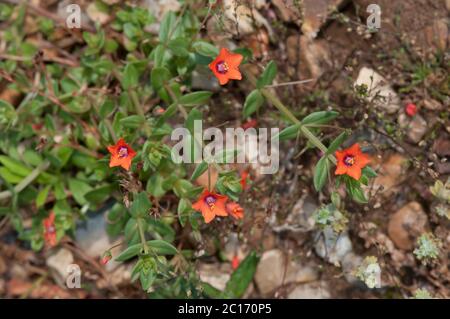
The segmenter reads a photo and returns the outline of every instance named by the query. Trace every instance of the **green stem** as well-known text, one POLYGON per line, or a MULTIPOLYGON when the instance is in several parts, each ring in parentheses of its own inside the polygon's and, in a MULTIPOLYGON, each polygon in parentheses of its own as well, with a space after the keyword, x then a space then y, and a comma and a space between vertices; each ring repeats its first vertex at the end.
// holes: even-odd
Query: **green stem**
POLYGON ((141 104, 137 95, 135 91, 133 90, 129 90, 129 93, 132 101, 135 108, 136 113, 144 119, 144 130, 148 138, 148 135, 149 137, 151 133, 151 129, 147 122, 144 111, 141 106, 141 104))
POLYGON ((137 219, 137 224, 138 226, 141 243, 143 247, 144 251, 144 254, 148 254, 149 252, 149 248, 146 241, 145 236, 144 229, 142 223, 142 219, 140 218, 137 219))
MULTIPOLYGON (((294 114, 271 92, 267 88, 263 88, 259 90, 263 96, 269 101, 284 115, 294 124, 300 124, 300 130, 303 135, 316 147, 326 154, 328 150, 326 146, 306 127, 303 125, 301 125, 301 121, 296 118, 294 114)), ((257 81, 251 73, 244 70, 243 72, 245 73, 247 78, 255 85, 257 81)), ((327 157, 336 165, 336 158, 331 154, 327 157)))
POLYGON ((172 102, 176 104, 182 115, 185 120, 187 119, 188 114, 186 110, 183 105, 180 104, 176 95, 173 91, 171 87, 168 85, 164 85, 164 87, 167 91, 174 102, 172 102))

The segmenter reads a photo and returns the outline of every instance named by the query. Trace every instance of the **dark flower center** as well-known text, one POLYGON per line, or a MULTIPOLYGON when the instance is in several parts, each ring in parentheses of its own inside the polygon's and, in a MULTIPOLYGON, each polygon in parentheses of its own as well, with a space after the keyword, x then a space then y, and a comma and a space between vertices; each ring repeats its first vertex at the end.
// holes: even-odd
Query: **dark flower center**
POLYGON ((343 161, 346 166, 350 167, 354 165, 355 164, 355 160, 354 156, 348 155, 345 156, 343 161))
POLYGON ((119 158, 123 158, 128 156, 128 151, 127 147, 123 146, 121 146, 118 151, 118 156, 119 158))
POLYGON ((46 232, 49 234, 52 234, 56 232, 54 231, 56 231, 54 226, 49 226, 46 228, 46 232))
POLYGON ((215 207, 215 204, 217 200, 213 195, 209 195, 205 197, 205 200, 204 198, 206 204, 212 209, 215 207))
POLYGON ((224 74, 228 72, 229 68, 228 64, 224 61, 219 61, 216 65, 216 71, 221 74, 224 74))

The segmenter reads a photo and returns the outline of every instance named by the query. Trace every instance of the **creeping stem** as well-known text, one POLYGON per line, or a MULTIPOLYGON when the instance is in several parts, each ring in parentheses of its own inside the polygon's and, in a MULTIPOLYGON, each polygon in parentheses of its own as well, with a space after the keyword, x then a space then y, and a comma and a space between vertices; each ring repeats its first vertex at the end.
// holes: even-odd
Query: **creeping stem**
MULTIPOLYGON (((284 115, 294 124, 299 124, 300 131, 303 135, 305 137, 316 147, 326 154, 328 150, 326 146, 306 127, 303 125, 301 125, 301 121, 296 118, 294 114, 289 110, 289 108, 284 105, 268 88, 263 88, 259 90, 263 96, 269 101, 284 115)), ((256 79, 251 73, 244 69, 243 71, 252 84, 256 86, 256 79)), ((336 165, 336 158, 331 154, 327 157, 336 165)))
POLYGON ((142 219, 140 218, 137 219, 137 224, 139 232, 141 243, 143 247, 144 251, 144 254, 148 254, 149 252, 149 248, 146 241, 145 237, 144 230, 142 223, 142 219))

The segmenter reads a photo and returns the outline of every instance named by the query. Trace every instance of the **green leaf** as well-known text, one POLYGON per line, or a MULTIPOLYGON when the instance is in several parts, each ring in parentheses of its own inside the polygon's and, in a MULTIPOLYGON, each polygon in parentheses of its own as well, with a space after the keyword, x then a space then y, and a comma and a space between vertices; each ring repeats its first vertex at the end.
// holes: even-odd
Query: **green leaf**
POLYGON ((140 192, 139 194, 135 195, 133 202, 130 208, 130 212, 133 217, 136 218, 143 217, 147 216, 147 213, 149 209, 150 209, 152 205, 150 201, 146 192, 140 192))
POLYGON ((212 57, 214 58, 219 55, 219 51, 218 48, 211 44, 207 42, 200 40, 201 41, 196 41, 192 46, 195 51, 199 54, 204 55, 202 56, 212 57))
POLYGON ((190 201, 188 199, 182 198, 181 198, 178 205, 177 212, 180 223, 183 227, 184 227, 188 218, 187 218, 186 214, 190 212, 191 210, 192 205, 190 201))
POLYGON ((146 191, 148 192, 152 195, 156 197, 160 197, 164 195, 166 191, 162 186, 164 179, 162 175, 158 173, 154 173, 149 179, 146 186, 146 191))
POLYGON ((196 180, 196 179, 204 173, 208 168, 208 163, 204 161, 202 161, 196 168, 193 173, 190 179, 192 181, 196 180))
POLYGON ((139 82, 139 73, 137 69, 132 63, 128 63, 125 67, 122 77, 122 87, 126 90, 137 86, 139 82))
POLYGON ((346 177, 346 179, 345 179, 347 191, 351 196, 353 200, 359 203, 367 203, 368 201, 366 198, 362 189, 359 181, 357 181, 350 177, 346 177))
POLYGON ((202 120, 202 111, 201 113, 198 109, 194 108, 189 113, 185 122, 185 126, 193 136, 194 133, 194 125, 195 121, 202 120))
POLYGON ((296 125, 292 125, 284 129, 273 137, 272 139, 274 139, 278 138, 280 141, 285 140, 296 138, 298 136, 301 124, 294 124, 296 125))
POLYGON ((148 273, 142 271, 140 274, 140 279, 141 285, 143 290, 146 291, 150 288, 154 281, 155 281, 156 277, 155 273, 152 271, 151 271, 148 273))
POLYGON ((95 204, 100 204, 104 202, 110 196, 113 189, 112 185, 107 185, 95 189, 86 193, 83 197, 89 202, 95 204))
POLYGON ((126 249, 118 256, 115 259, 115 261, 120 262, 122 262, 130 259, 136 256, 140 253, 142 248, 142 244, 140 243, 138 244, 132 245, 130 246, 126 249))
POLYGON ((189 44, 189 40, 185 38, 178 37, 178 38, 170 40, 168 44, 169 49, 172 51, 175 56, 188 56, 189 54, 188 48, 189 44))
POLYGON ((154 249, 157 254, 166 255, 173 255, 178 254, 178 251, 174 246, 167 242, 163 240, 150 240, 152 241, 147 241, 147 245, 153 249, 154 249))
POLYGON ((176 19, 175 13, 171 11, 168 11, 164 16, 162 20, 160 25, 159 36, 159 40, 164 43, 168 41, 171 32, 174 27, 176 19))
POLYGON ((337 117, 340 113, 333 111, 318 111, 320 112, 315 112, 310 114, 304 118, 303 117, 302 124, 314 124, 316 125, 325 124, 337 117))
POLYGON ((76 179, 72 179, 72 178, 68 180, 69 191, 70 190, 74 198, 77 202, 78 204, 83 205, 87 202, 84 196, 87 193, 92 190, 92 187, 88 184, 83 181, 76 179))
POLYGON ((257 88, 260 89, 264 87, 264 86, 271 85, 277 73, 277 66, 275 62, 274 61, 270 61, 263 72, 260 77, 257 81, 257 88))
POLYGON ((196 92, 190 93, 183 96, 179 98, 178 102, 183 105, 189 107, 197 106, 206 104, 209 100, 212 94, 212 92, 206 91, 198 91, 196 92))
POLYGON ((187 180, 183 179, 179 179, 174 183, 173 188, 173 190, 178 197, 188 197, 188 193, 194 188, 191 182, 187 180))
POLYGON ((203 282, 201 283, 203 290, 204 294, 209 297, 219 299, 223 297, 223 293, 219 290, 211 285, 205 282, 203 282))
POLYGON ((32 166, 39 166, 43 161, 43 159, 41 155, 34 151, 29 149, 27 149, 23 154, 23 160, 28 164, 32 166))
POLYGON ((328 155, 333 154, 340 146, 345 140, 348 136, 348 135, 347 131, 344 131, 337 137, 333 141, 329 146, 327 152, 328 155))
POLYGON ((367 166, 362 169, 362 174, 368 177, 369 178, 374 178, 378 176, 376 172, 369 166, 367 166))
POLYGON ((62 200, 66 198, 67 198, 66 192, 65 189, 64 184, 62 181, 58 181, 54 186, 54 194, 56 199, 58 200, 62 200))
POLYGON ((24 177, 16 175, 9 170, 8 168, 4 167, 0 167, 0 176, 7 182, 11 184, 17 184, 21 182, 24 177))
POLYGON ((126 128, 130 128, 135 129, 140 127, 144 124, 145 120, 145 119, 143 116, 139 115, 133 115, 126 117, 119 120, 120 124, 124 127, 126 128))
POLYGON ((39 208, 44 205, 48 196, 49 192, 51 188, 51 185, 48 185, 41 189, 36 198, 36 207, 39 208))
POLYGON ((171 77, 170 71, 164 67, 156 67, 152 69, 151 76, 151 81, 152 87, 156 90, 158 90, 163 87, 166 83, 171 77))
POLYGON ((264 98, 259 90, 256 89, 251 92, 247 97, 244 104, 243 113, 243 117, 246 118, 248 117, 259 109, 259 107, 263 104, 264 100, 264 98))
POLYGON ((3 155, 0 155, 0 163, 2 164, 12 172, 16 175, 23 177, 29 175, 32 171, 33 170, 29 168, 20 162, 16 160, 3 155))
POLYGON ((159 44, 152 52, 152 55, 155 62, 155 67, 159 67, 163 66, 164 59, 165 53, 165 49, 163 45, 159 44))
POLYGON ((15 109, 11 104, 6 101, 2 100, 0 100, 0 128, 4 126, 14 125, 17 120, 18 117, 15 109))
MULTIPOLYGON (((138 226, 137 221, 135 218, 131 217, 132 218, 129 218, 125 226, 124 230, 124 234, 125 240, 129 245, 136 244, 139 240, 138 226)), ((142 225, 142 226, 146 225, 145 221, 141 221, 142 225)))
POLYGON ((316 191, 320 191, 322 189, 326 182, 328 176, 329 170, 329 161, 327 156, 323 156, 318 162, 314 170, 314 180, 313 180, 316 191))
POLYGON ((240 264, 238 268, 233 272, 229 280, 226 285, 224 293, 226 297, 231 298, 240 298, 245 292, 248 286, 251 282, 256 271, 259 260, 256 254, 253 250, 240 264))

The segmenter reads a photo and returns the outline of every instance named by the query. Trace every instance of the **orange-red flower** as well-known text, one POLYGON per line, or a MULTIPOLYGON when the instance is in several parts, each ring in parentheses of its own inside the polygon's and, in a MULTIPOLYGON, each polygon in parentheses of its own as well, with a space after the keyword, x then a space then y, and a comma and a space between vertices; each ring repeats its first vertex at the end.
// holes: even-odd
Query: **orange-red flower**
POLYGON ((337 175, 341 175, 345 174, 355 179, 355 180, 359 180, 361 176, 361 171, 370 161, 369 157, 361 151, 359 144, 356 143, 349 148, 341 151, 336 151, 337 167, 335 173, 337 175))
POLYGON ((241 178, 240 183, 242 187, 242 190, 245 190, 247 185, 247 179, 249 174, 248 171, 242 171, 241 174, 241 178))
POLYGON ((256 119, 251 119, 241 125, 241 129, 242 128, 245 130, 249 129, 247 128, 252 128, 256 127, 258 123, 256 119))
POLYGON ((222 48, 219 54, 214 61, 209 64, 209 67, 212 71, 219 81, 220 85, 225 85, 231 79, 237 80, 241 80, 242 76, 238 68, 241 63, 243 59, 243 55, 229 52, 226 48, 222 48))
POLYGON ((102 264, 105 265, 112 259, 112 255, 110 251, 108 251, 104 253, 102 258, 101 261, 102 264))
POLYGON ((110 160, 109 167, 120 166, 127 170, 130 168, 132 159, 136 156, 136 152, 125 142, 122 137, 115 145, 108 146, 108 150, 111 154, 111 158, 110 160))
POLYGON ((231 202, 226 205, 227 213, 236 219, 242 219, 244 216, 244 212, 243 208, 237 203, 235 202, 231 202))
POLYGON ((208 191, 209 190, 205 189, 196 202, 192 206, 193 209, 201 212, 203 216, 206 223, 210 222, 217 216, 228 216, 225 206, 226 201, 229 200, 227 196, 208 191))
POLYGON ((43 220, 44 232, 44 238, 45 242, 48 247, 53 247, 56 245, 57 241, 56 236, 55 219, 55 215, 52 211, 49 216, 45 219, 43 220))
POLYGON ((234 255, 234 256, 231 262, 232 269, 235 270, 237 269, 240 263, 239 259, 237 255, 234 255))

